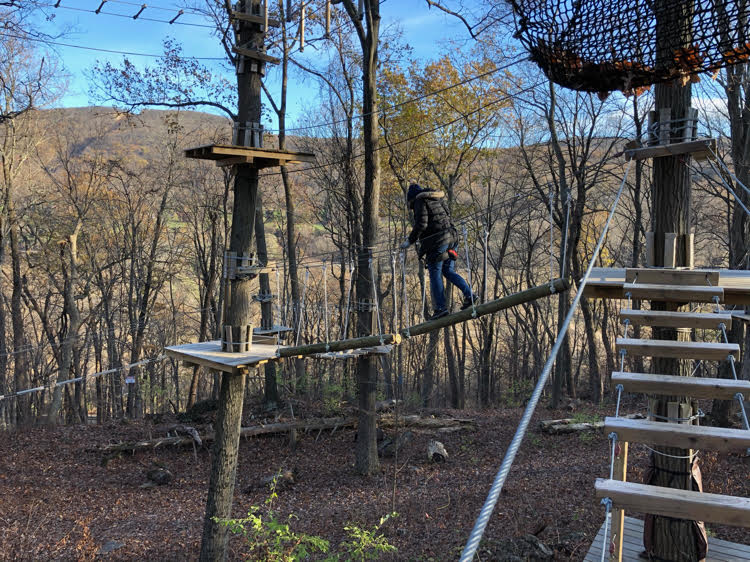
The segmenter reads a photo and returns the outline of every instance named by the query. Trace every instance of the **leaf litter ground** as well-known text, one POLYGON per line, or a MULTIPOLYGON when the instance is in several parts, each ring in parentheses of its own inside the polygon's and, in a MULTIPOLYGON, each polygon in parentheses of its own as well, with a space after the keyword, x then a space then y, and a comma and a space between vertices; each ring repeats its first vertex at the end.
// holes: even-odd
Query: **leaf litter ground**
MULTIPOLYGON (((135 423, 112 422, 102 426, 76 426, 1 433, 0 442, 0 560, 196 560, 198 555, 210 464, 208 448, 170 447, 124 454, 103 465, 101 448, 106 444, 162 436, 164 426, 147 421, 135 423), (146 473, 156 463, 169 468, 175 479, 168 485, 144 488, 146 473)), ((476 429, 437 434, 433 431, 415 431, 415 438, 397 459, 383 459, 380 474, 361 478, 353 471, 354 431, 349 429, 302 434, 293 452, 285 435, 254 437, 241 442, 233 516, 244 517, 253 505, 263 505, 270 492, 258 482, 282 468, 295 469, 296 483, 280 489, 272 507, 284 519, 292 513, 294 531, 321 536, 336 545, 347 538, 343 527, 351 522, 370 529, 382 516, 395 510, 400 516, 387 522, 381 530, 399 552, 387 560, 457 560, 523 411, 517 407, 499 410, 430 412, 435 415, 473 417, 476 429), (451 458, 438 465, 426 460, 427 441, 436 438, 443 442, 451 458)), ((540 408, 520 451, 487 530, 480 552, 481 560, 501 560, 509 539, 532 533, 555 552, 555 560, 582 560, 603 520, 604 512, 593 492, 594 479, 608 475, 609 449, 603 431, 553 436, 538 431, 538 420, 570 416, 568 412, 540 408)), ((749 460, 744 456, 704 453, 701 460, 705 491, 750 497, 749 460)), ((635 444, 631 449, 629 480, 639 481, 647 461, 647 449, 635 444)), ((745 544, 750 543, 750 530, 708 525, 713 536, 745 544)), ((243 542, 235 536, 230 543, 232 561, 243 559, 243 542)), ((611 406, 590 413, 611 416, 611 406)))

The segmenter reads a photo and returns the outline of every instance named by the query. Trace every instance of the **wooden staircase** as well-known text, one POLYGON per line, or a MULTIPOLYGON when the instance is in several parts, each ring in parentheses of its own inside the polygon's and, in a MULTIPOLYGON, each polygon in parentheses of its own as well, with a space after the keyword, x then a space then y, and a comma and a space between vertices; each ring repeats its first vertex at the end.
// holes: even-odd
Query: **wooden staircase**
MULTIPOLYGON (((685 424, 607 417, 604 428, 607 434, 615 434, 619 445, 615 452, 613 479, 598 479, 595 486, 597 498, 609 498, 613 507, 611 541, 615 545, 609 560, 621 562, 623 549, 624 509, 682 519, 691 519, 750 528, 750 499, 640 484, 626 481, 628 442, 635 442, 687 449, 702 449, 729 452, 743 452, 750 448, 750 431, 685 424)), ((622 291, 625 298, 680 303, 722 303, 724 298, 723 289, 718 286, 718 273, 705 270, 649 269, 627 269, 622 291)), ((750 381, 621 372, 612 373, 613 385, 622 385, 624 391, 667 396, 681 396, 693 398, 733 400, 740 394, 746 399, 750 398, 750 381)), ((623 337, 616 340, 617 351, 629 355, 710 361, 739 360, 739 348, 736 344, 645 339, 623 337)), ((696 328, 717 330, 731 327, 733 318, 729 313, 676 312, 624 309, 620 313, 626 325, 668 328, 696 328)), ((678 403, 670 404, 670 417, 678 418, 678 403)))

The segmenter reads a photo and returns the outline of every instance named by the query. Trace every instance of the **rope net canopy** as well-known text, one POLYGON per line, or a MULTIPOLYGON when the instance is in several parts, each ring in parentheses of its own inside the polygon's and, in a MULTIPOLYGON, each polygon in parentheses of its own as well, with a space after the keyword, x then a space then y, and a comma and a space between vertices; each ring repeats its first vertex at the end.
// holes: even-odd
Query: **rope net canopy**
POLYGON ((606 92, 621 90, 627 93, 638 93, 656 82, 678 81, 682 84, 699 81, 697 74, 703 72, 717 72, 724 67, 750 60, 750 40, 748 26, 750 3, 745 0, 509 0, 517 16, 517 36, 529 51, 532 58, 552 81, 571 89, 592 92, 606 92))

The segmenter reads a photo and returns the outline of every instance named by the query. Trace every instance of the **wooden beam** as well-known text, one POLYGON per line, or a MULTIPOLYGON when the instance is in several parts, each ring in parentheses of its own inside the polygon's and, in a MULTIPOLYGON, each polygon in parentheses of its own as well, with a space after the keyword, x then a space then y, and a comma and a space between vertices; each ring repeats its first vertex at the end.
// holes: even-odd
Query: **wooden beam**
POLYGON ((232 49, 237 54, 247 57, 251 59, 263 61, 272 64, 278 65, 281 61, 279 58, 268 55, 259 51, 250 49, 240 46, 233 46, 232 49))
POLYGON ((400 334, 404 337, 412 337, 471 320, 472 318, 494 313, 527 302, 548 296, 555 293, 563 292, 569 289, 570 285, 569 281, 557 278, 551 283, 547 283, 485 303, 476 306, 476 317, 471 307, 456 313, 434 320, 430 320, 420 324, 401 330, 400 334))
POLYGON ((726 360, 730 354, 734 355, 735 359, 739 359, 739 346, 735 344, 729 344, 706 342, 700 342, 625 338, 617 338, 616 345, 618 351, 624 349, 629 354, 639 356, 660 357, 682 359, 697 359, 717 361, 726 360))
POLYGON ((609 497, 615 506, 622 509, 682 519, 689 519, 750 528, 750 498, 735 497, 723 495, 682 490, 613 480, 597 479, 595 486, 597 498, 609 497))
MULTIPOLYGON (((622 562, 623 558, 623 540, 625 515, 623 509, 613 509, 612 512, 611 542, 614 546, 614 550, 609 557, 610 562, 622 562)), ((627 481, 628 442, 621 439, 615 444, 615 451, 613 475, 614 479, 620 481, 627 481)))
POLYGON ((718 286, 720 274, 718 270, 696 270, 656 268, 627 268, 625 271, 625 283, 653 284, 680 285, 709 285, 718 286))
POLYGON ((750 446, 750 431, 745 430, 683 424, 667 423, 644 420, 633 420, 621 418, 607 417, 604 424, 605 433, 615 432, 619 441, 646 443, 662 446, 678 447, 684 449, 704 449, 725 452, 745 452, 750 446))
POLYGON ((632 325, 664 327, 685 328, 719 329, 721 323, 725 324, 727 330, 731 329, 732 321, 732 316, 727 313, 703 313, 638 310, 625 309, 620 312, 621 318, 629 320, 632 325))
POLYGON ((288 357, 302 356, 355 349, 374 347, 382 345, 398 345, 401 341, 401 336, 398 334, 385 334, 381 335, 373 335, 336 341, 315 343, 292 347, 281 348, 279 351, 279 357, 283 358, 288 357))
POLYGON ((626 392, 662 395, 667 396, 687 396, 698 399, 710 399, 733 400, 737 393, 741 393, 746 400, 750 399, 750 381, 727 379, 694 377, 641 373, 619 372, 612 372, 612 385, 622 384, 626 392))
MULTIPOLYGON (((230 16, 234 19, 260 24, 262 27, 265 23, 265 17, 246 13, 242 12, 232 11, 230 16)), ((268 27, 278 27, 281 25, 278 19, 268 18, 267 23, 268 27)))
POLYGON ((672 156, 683 154, 690 154, 695 160, 702 160, 707 158, 712 152, 716 153, 716 139, 710 138, 684 142, 651 146, 640 148, 627 149, 624 152, 626 160, 641 160, 649 158, 654 158, 672 156))
POLYGON ((625 283, 623 286, 623 296, 627 296, 628 292, 633 299, 650 300, 673 302, 705 302, 709 303, 714 302, 714 297, 718 297, 721 303, 724 299, 724 292, 721 287, 701 286, 644 284, 638 283, 625 283))

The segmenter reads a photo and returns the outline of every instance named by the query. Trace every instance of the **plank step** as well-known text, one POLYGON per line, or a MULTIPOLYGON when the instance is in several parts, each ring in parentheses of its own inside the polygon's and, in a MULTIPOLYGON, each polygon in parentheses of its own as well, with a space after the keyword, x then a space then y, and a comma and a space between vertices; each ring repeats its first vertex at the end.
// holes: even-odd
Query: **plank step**
POLYGON ((617 351, 624 350, 631 355, 682 359, 694 359, 718 361, 726 360, 731 353, 738 360, 739 358, 739 346, 733 343, 727 344, 722 343, 661 340, 626 338, 617 338, 616 343, 617 351))
POLYGON ((733 400, 737 392, 742 393, 746 400, 750 399, 750 381, 714 378, 686 377, 670 375, 622 372, 612 372, 612 385, 622 384, 625 391, 630 392, 671 396, 687 396, 698 399, 710 399, 733 400))
POLYGON ((604 423, 605 433, 615 432, 619 441, 645 443, 689 449, 704 449, 725 452, 745 452, 750 446, 750 431, 742 429, 733 429, 685 424, 680 424, 610 417, 606 417, 604 423))
POLYGON ((727 330, 731 329, 732 323, 732 315, 727 313, 709 313, 677 312, 623 309, 620 313, 621 319, 628 319, 632 325, 661 327, 688 328, 719 329, 721 323, 724 323, 727 330))
POLYGON ((629 482, 604 479, 597 479, 595 486, 597 498, 610 498, 615 508, 682 519, 690 519, 741 527, 750 527, 750 498, 739 497, 674 489, 629 482))
POLYGON ((709 285, 718 286, 720 274, 718 270, 680 269, 656 268, 627 268, 625 271, 625 283, 653 284, 682 285, 694 285, 698 286, 709 285))
POLYGON ((724 288, 713 286, 683 285, 671 284, 657 284, 625 283, 623 286, 623 295, 627 297, 628 293, 633 299, 663 301, 670 302, 705 302, 710 303, 715 302, 714 298, 718 297, 721 303, 724 299, 724 288))

